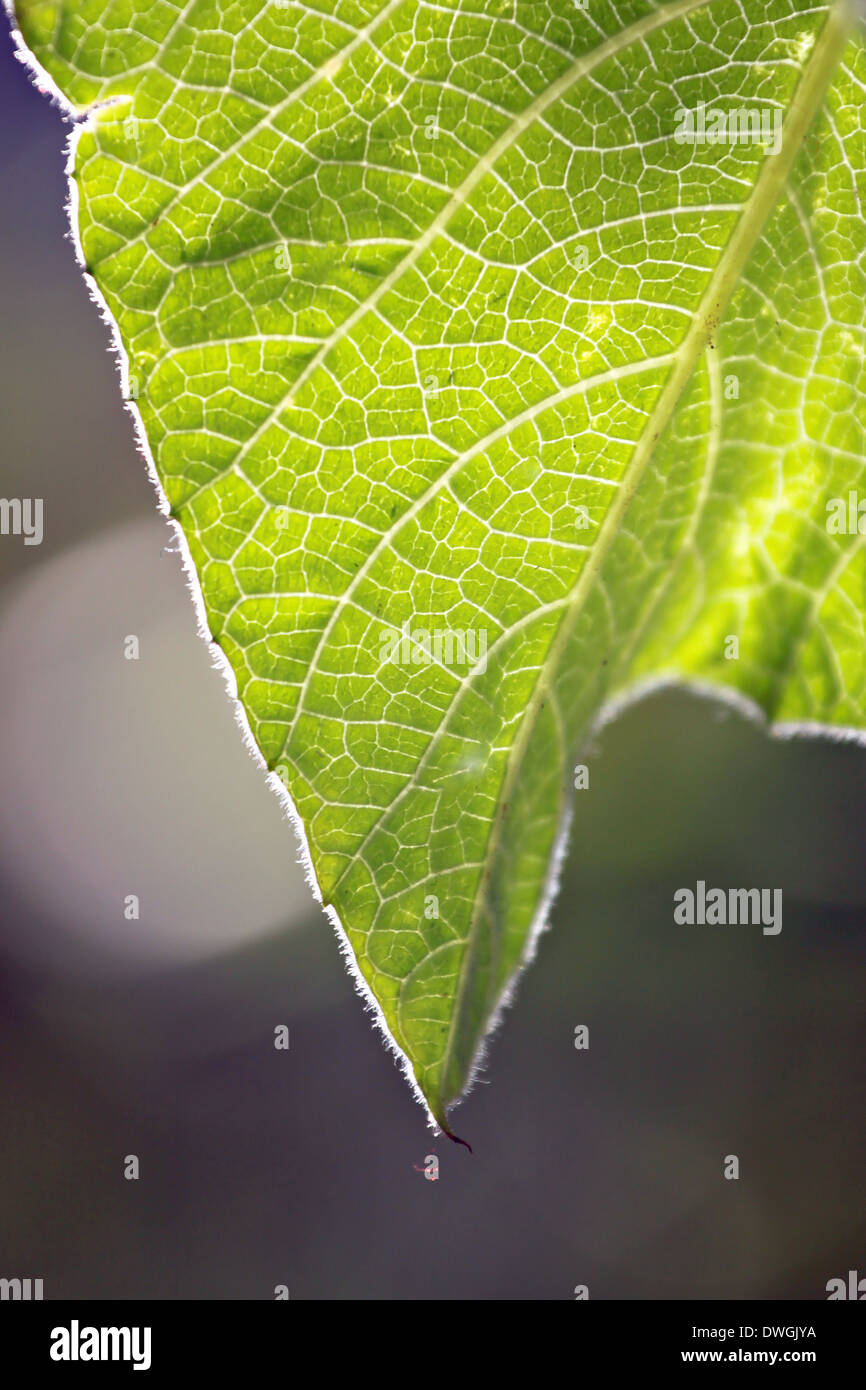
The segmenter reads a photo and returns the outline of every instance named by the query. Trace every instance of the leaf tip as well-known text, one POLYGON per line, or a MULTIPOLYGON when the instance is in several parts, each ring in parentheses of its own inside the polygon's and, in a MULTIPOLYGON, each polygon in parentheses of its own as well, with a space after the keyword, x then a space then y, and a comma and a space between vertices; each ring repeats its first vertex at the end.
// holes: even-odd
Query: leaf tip
POLYGON ((466 1147, 470 1154, 473 1154, 472 1146, 464 1139, 455 1134, 447 1125, 444 1121, 437 1116, 437 1122, 443 1133, 454 1143, 466 1147))

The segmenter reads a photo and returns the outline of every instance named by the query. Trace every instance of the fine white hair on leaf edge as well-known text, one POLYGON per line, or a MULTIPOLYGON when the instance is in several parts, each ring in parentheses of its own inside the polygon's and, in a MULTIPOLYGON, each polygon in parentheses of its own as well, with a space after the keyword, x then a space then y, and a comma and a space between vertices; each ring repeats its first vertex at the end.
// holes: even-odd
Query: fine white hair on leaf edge
POLYGON ((771 739, 783 741, 794 739, 819 739, 836 743, 852 743, 866 748, 866 729, 841 724, 837 725, 811 720, 772 720, 757 702, 744 693, 724 684, 692 677, 685 673, 671 672, 666 674, 637 680, 603 703, 588 732, 587 739, 591 739, 631 707, 654 694, 670 691, 680 691, 717 706, 720 713, 732 712, 751 724, 757 725, 771 739))
MULTIPOLYGON (((712 704, 721 712, 732 712, 774 739, 823 738, 833 742, 853 743, 866 748, 866 730, 845 726, 824 725, 814 721, 770 721, 756 701, 730 687, 673 673, 635 682, 604 702, 576 744, 578 751, 591 745, 598 734, 630 708, 656 693, 681 691, 712 704)), ((522 976, 535 957, 540 937, 550 926, 549 916, 558 893, 561 872, 567 854, 574 808, 574 798, 567 792, 543 892, 534 916, 520 962, 499 998, 476 1050, 463 1089, 449 1104, 449 1110, 461 1104, 473 1088, 484 1068, 490 1044, 507 1010, 513 1004, 522 976)))
POLYGON ((562 868, 566 858, 573 816, 573 800, 566 794, 560 817, 560 821, 550 856, 543 890, 533 916, 519 963, 505 985, 484 1028, 484 1032, 476 1048, 464 1084, 459 1094, 447 1103, 449 1111, 462 1103, 473 1089, 485 1067, 490 1046, 504 1019, 506 1013, 513 1005, 524 973, 535 959, 540 938, 550 927, 550 915, 558 893, 562 868))
MULTIPOLYGON (((228 659, 210 631, 201 587, 189 546, 181 526, 170 513, 170 502, 157 472, 139 408, 130 396, 129 361, 116 320, 87 266, 78 231, 78 186, 72 175, 78 143, 92 113, 125 98, 114 98, 95 104, 84 113, 77 112, 28 48, 15 24, 11 0, 3 0, 12 27, 16 53, 37 85, 47 91, 51 98, 74 123, 67 144, 65 169, 68 196, 65 208, 69 223, 69 238, 92 299, 109 331, 109 346, 119 370, 125 406, 132 419, 137 447, 144 460, 156 495, 158 510, 167 522, 180 555, 185 582, 194 608, 197 635, 206 642, 214 669, 221 674, 245 748, 266 777, 267 784, 276 795, 297 837, 298 859, 315 900, 322 905, 322 893, 317 880, 305 828, 291 796, 278 774, 269 770, 255 739, 245 710, 238 696, 237 679, 228 659)), ((382 1009, 359 968, 353 947, 335 908, 324 904, 322 910, 336 931, 340 951, 355 988, 420 1106, 425 1110, 429 1127, 438 1133, 441 1129, 416 1079, 412 1063, 391 1033, 382 1009)))

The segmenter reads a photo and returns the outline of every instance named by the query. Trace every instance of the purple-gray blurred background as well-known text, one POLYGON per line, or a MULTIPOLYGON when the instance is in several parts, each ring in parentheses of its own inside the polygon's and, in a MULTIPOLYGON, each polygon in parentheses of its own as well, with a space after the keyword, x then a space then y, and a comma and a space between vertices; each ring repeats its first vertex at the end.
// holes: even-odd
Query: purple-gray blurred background
POLYGON ((0 59, 0 366, 0 496, 45 498, 45 542, 0 536, 0 1276, 44 1278, 47 1297, 271 1299, 279 1283, 300 1299, 569 1299, 579 1283, 595 1298, 824 1298, 827 1279, 866 1266, 864 1084, 866 750, 827 742, 771 743, 758 728, 684 693, 657 695, 629 711, 596 741, 552 924, 491 1049, 484 1078, 454 1118, 476 1153, 434 1139, 353 992, 331 930, 304 886, 291 829, 241 743, 222 686, 196 633, 193 610, 123 408, 106 335, 66 241, 63 117, 29 82, 4 34, 0 59), (675 928, 672 892, 701 878, 717 885, 782 887, 785 928, 773 939, 753 927, 675 928), (274 1051, 274 1027, 289 1025, 291 1050, 274 1051), (139 636, 141 660, 123 660, 125 635, 139 636), (740 1181, 723 1179, 726 1154, 740 1156, 740 1181), (574 1050, 575 1025, 590 1026, 589 1052, 574 1050), (141 1179, 124 1180, 124 1157, 139 1155, 141 1179), (124 919, 123 899, 138 894, 141 919, 124 919), (437 1183, 420 1172, 429 1153, 441 1160, 437 1183))

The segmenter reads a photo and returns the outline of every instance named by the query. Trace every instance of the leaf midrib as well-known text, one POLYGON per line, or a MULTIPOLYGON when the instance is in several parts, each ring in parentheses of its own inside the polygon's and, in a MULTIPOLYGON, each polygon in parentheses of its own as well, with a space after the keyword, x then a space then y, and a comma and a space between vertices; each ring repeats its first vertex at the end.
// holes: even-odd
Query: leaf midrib
MULTIPOLYGON (((753 248, 781 194, 806 133, 819 108, 844 49, 854 19, 848 0, 836 0, 806 62, 783 126, 780 154, 767 157, 698 308, 664 388, 637 444, 618 493, 602 523, 596 543, 577 579, 545 659, 541 664, 530 701, 511 749, 493 817, 465 944, 449 1034, 440 1064, 440 1086, 447 1080, 482 916, 485 894, 501 838, 507 804, 545 698, 551 686, 562 655, 661 436, 703 350, 715 351, 708 343, 711 323, 717 327, 753 248)), ((440 1094, 436 1119, 444 1129, 445 1109, 452 1098, 440 1094)))
POLYGON ((351 330, 408 272, 465 203, 480 181, 519 137, 536 120, 572 86, 607 60, 653 32, 695 10, 709 7, 715 0, 678 0, 637 22, 580 57, 522 111, 481 157, 447 202, 407 253, 383 279, 330 334, 278 402, 274 405, 239 451, 232 465, 238 467, 328 354, 351 330))
MULTIPOLYGON (((480 180, 523 132, 535 120, 572 85, 608 59, 640 39, 695 10, 709 7, 714 0, 677 0, 677 2, 637 22, 578 59, 526 108, 481 158, 411 250, 326 340, 285 394, 270 410, 233 460, 233 467, 238 467, 261 436, 277 419, 311 373, 362 317, 376 305, 417 261, 472 193, 480 180)), ((342 613, 347 594, 337 602, 311 656, 305 689, 329 638, 342 613)), ((364 577, 396 527, 391 529, 366 559, 353 579, 351 589, 364 577)), ((294 730, 303 711, 303 689, 278 756, 284 757, 294 730)), ((454 467, 452 462, 433 486, 439 486, 454 467)), ((402 525, 413 513, 414 503, 396 525, 402 525)))
MULTIPOLYGON (((423 509, 467 462, 542 412, 603 385, 622 380, 671 363, 675 354, 671 352, 658 357, 647 358, 585 378, 540 400, 480 439, 449 463, 447 469, 416 499, 394 527, 382 536, 365 564, 371 564, 390 544, 396 532, 423 509)), ((360 855, 382 822, 415 786, 438 742, 439 735, 476 671, 473 667, 459 683, 439 725, 412 774, 365 833, 362 841, 353 852, 353 859, 360 855)), ((523 626, 549 611, 564 607, 569 599, 565 597, 554 601, 545 607, 535 608, 503 630, 485 653, 488 664, 501 645, 523 626)), ((349 603, 366 573, 366 569, 357 573, 340 600, 341 610, 349 603)), ((329 899, 333 897, 351 866, 351 860, 330 888, 329 899)), ((288 734, 281 757, 287 756, 288 734)))

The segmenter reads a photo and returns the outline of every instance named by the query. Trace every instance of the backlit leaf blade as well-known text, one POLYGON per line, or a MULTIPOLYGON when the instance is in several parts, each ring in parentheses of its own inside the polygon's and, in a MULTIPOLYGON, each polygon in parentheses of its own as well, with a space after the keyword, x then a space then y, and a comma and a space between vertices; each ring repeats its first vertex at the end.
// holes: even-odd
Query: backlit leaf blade
POLYGON ((828 503, 858 487, 864 454, 863 51, 847 5, 789 0, 677 0, 673 3, 427 3, 231 4, 20 0, 17 19, 34 57, 76 111, 91 110, 74 146, 75 213, 83 258, 117 326, 128 379, 160 484, 196 567, 207 625, 228 661, 254 742, 297 810, 317 886, 437 1122, 464 1088, 491 1020, 544 917, 577 748, 599 715, 641 682, 674 678, 737 692, 774 720, 863 727, 864 563, 859 535, 827 530, 828 503), (767 112, 780 144, 678 142, 683 111, 767 112))

